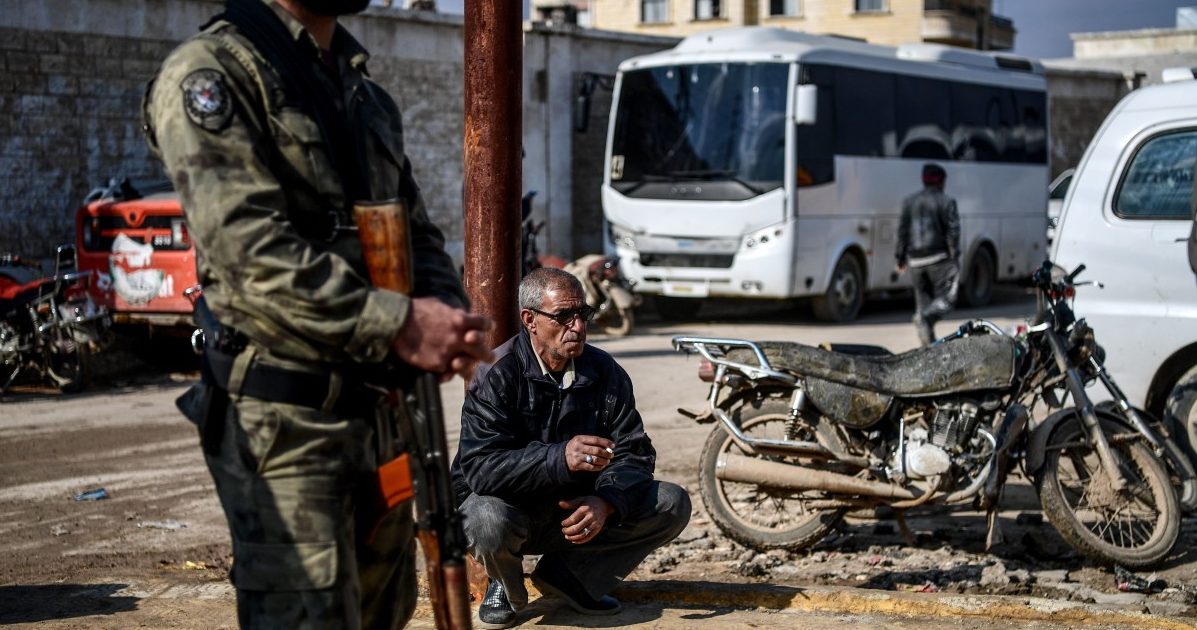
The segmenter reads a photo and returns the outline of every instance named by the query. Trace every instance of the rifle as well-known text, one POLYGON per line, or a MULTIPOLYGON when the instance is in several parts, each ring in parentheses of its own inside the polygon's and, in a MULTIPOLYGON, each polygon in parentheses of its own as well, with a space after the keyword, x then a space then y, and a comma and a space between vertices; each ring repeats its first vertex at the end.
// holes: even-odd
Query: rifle
MULTIPOLYGON (((412 495, 403 485, 408 479, 415 495, 417 535, 424 553, 431 598, 437 628, 445 630, 468 630, 471 626, 465 559, 466 543, 461 516, 454 507, 455 499, 450 478, 443 412, 437 375, 420 371, 416 377, 413 390, 415 405, 409 405, 410 414, 398 414, 409 419, 407 452, 379 467, 380 488, 389 508, 412 495)), ((376 287, 411 295, 413 287, 413 264, 409 232, 408 210, 401 200, 354 204, 354 217, 372 284, 376 287)), ((392 390, 392 404, 400 403, 392 390)))

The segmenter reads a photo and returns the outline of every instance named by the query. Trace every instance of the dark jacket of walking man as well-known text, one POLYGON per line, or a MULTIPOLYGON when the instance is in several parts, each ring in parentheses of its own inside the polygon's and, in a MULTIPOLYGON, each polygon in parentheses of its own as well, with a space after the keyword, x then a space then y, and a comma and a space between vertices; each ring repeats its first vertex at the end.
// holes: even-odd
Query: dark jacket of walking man
POLYGON ((952 310, 956 299, 959 269, 960 224, 955 200, 943 193, 947 173, 935 163, 927 163, 922 170, 923 190, 904 199, 897 238, 896 268, 899 273, 910 267, 916 303, 916 313, 913 319, 923 346, 929 345, 935 340, 934 325, 952 310))
POLYGON ((539 590, 583 614, 606 615, 620 611, 620 604, 608 593, 652 551, 678 536, 689 520, 692 506, 685 490, 675 484, 654 480, 655 452, 635 405, 632 384, 626 372, 605 352, 586 343, 586 323, 593 314, 576 277, 560 269, 543 268, 532 271, 519 285, 521 331, 496 350, 496 362, 478 371, 467 393, 462 412, 460 446, 452 471, 465 519, 464 529, 473 554, 484 566, 491 581, 478 613, 484 628, 510 627, 529 598, 524 585, 522 559, 525 554, 543 554, 531 578, 539 590))
POLYGON ((429 220, 405 153, 400 115, 394 101, 365 75, 366 52, 337 22, 337 15, 362 11, 368 0, 229 0, 225 12, 167 57, 146 98, 146 135, 178 192, 195 246, 204 296, 196 315, 209 313, 202 381, 180 399, 179 406, 200 429, 201 441, 231 532, 239 622, 245 628, 397 628, 411 618, 416 598, 411 504, 401 504, 379 521, 366 498, 381 460, 393 455, 395 414, 373 385, 401 386, 405 379, 389 377, 385 365, 411 366, 439 374, 468 373, 476 360, 490 358, 483 334, 491 322, 463 310, 464 296, 439 231, 429 220), (409 207, 416 282, 413 296, 372 287, 350 213, 356 201, 400 199, 409 207))

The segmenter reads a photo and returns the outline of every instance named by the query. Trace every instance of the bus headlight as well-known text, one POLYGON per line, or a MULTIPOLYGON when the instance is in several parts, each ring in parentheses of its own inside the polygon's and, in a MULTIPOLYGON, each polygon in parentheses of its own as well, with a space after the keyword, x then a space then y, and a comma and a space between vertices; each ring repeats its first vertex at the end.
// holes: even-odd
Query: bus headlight
POLYGON ((744 249, 756 249, 767 245, 772 242, 779 240, 784 232, 783 228, 778 226, 774 226, 751 233, 745 236, 742 242, 744 249))
POLYGON ((611 240, 615 246, 635 251, 637 249, 634 235, 632 231, 613 224, 609 224, 609 231, 611 240))

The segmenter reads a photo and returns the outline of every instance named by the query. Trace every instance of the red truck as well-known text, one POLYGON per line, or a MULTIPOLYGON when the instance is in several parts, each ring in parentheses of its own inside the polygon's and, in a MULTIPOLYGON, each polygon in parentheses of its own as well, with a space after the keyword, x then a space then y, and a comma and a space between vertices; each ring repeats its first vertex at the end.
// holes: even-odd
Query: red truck
POLYGON ((90 290, 96 303, 106 307, 117 325, 147 325, 152 331, 155 327, 176 328, 181 332, 194 328, 191 302, 183 293, 198 284, 194 245, 189 237, 178 197, 168 186, 135 187, 126 179, 90 193, 76 214, 76 235, 79 269, 94 272, 90 290))

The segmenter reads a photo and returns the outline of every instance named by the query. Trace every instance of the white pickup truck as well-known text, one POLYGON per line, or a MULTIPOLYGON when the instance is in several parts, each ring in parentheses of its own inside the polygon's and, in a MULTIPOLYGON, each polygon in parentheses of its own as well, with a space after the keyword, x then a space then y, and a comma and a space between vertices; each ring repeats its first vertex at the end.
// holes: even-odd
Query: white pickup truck
POLYGON ((1192 69, 1166 70, 1164 84, 1139 89, 1126 96, 1110 113, 1094 137, 1077 168, 1065 198, 1051 253, 1053 261, 1069 271, 1083 263, 1087 268, 1079 280, 1099 281, 1104 287, 1079 287, 1074 310, 1091 324, 1108 355, 1105 363, 1132 403, 1172 423, 1192 458, 1197 441, 1197 280, 1187 259, 1187 241, 1193 221, 1194 162, 1197 155, 1197 80, 1192 69))

